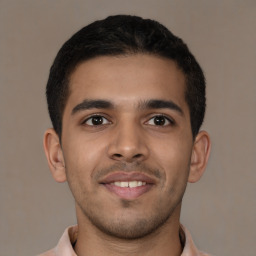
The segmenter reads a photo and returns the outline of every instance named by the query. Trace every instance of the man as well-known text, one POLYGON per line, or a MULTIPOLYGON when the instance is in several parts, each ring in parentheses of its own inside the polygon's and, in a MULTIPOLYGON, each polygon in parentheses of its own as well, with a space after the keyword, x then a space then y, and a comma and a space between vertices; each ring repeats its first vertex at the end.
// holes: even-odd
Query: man
POLYGON ((208 133, 199 130, 204 118, 205 106, 205 82, 203 73, 199 65, 182 40, 175 36, 163 26, 157 22, 132 16, 120 15, 97 21, 83 28, 68 40, 60 50, 52 66, 47 86, 47 101, 53 128, 45 131, 44 146, 50 169, 56 182, 68 182, 76 203, 77 225, 67 229, 55 248, 42 255, 143 255, 147 256, 205 255, 197 250, 187 230, 179 222, 182 199, 187 182, 197 182, 204 172, 210 151, 210 141, 208 133))

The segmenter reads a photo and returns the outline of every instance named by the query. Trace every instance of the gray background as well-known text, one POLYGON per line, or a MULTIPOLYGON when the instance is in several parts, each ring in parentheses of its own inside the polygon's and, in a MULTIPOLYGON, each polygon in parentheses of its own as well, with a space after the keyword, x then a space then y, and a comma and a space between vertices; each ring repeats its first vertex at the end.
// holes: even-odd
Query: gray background
POLYGON ((190 230, 197 245, 202 249, 216 255, 255 256, 256 229, 255 225, 256 207, 255 197, 256 193, 256 114, 256 32, 256 0, 191 1, 187 0, 129 1, 115 0, 97 1, 86 0, 82 1, 57 0, 0 0, 0 208, 0 256, 33 255, 48 249, 56 244, 65 227, 75 223, 74 203, 66 184, 57 184, 52 179, 43 153, 42 140, 45 129, 51 126, 47 113, 44 92, 50 66, 60 46, 75 32, 86 24, 111 14, 127 13, 155 19, 163 23, 176 34, 184 39, 203 67, 207 80, 207 91, 208 103, 207 116, 203 128, 209 131, 213 142, 212 153, 207 171, 200 182, 188 186, 183 206, 182 221, 190 230))

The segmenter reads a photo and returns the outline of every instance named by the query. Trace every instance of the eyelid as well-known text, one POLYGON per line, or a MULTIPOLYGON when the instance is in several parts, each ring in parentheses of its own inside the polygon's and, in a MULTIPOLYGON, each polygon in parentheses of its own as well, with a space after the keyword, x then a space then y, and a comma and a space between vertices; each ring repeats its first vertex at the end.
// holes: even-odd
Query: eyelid
MULTIPOLYGON (((103 125, 111 124, 113 122, 111 122, 109 117, 106 117, 106 115, 101 113, 95 113, 93 114, 92 114, 83 119, 84 120, 80 123, 83 125, 92 126, 96 126, 98 125, 88 124, 85 123, 87 122, 94 117, 102 117, 103 119, 107 120, 107 123, 100 124, 103 125)), ((98 127, 99 126, 100 126, 99 124, 98 127)))
POLYGON ((154 114, 150 116, 150 118, 144 123, 154 126, 161 126, 159 127, 163 126, 162 127, 171 125, 172 126, 176 124, 176 121, 175 123, 174 119, 167 115, 162 113, 160 115, 160 113, 158 114, 154 114), (157 117, 161 117, 165 118, 168 122, 168 124, 160 125, 153 124, 149 124, 149 121, 157 117))

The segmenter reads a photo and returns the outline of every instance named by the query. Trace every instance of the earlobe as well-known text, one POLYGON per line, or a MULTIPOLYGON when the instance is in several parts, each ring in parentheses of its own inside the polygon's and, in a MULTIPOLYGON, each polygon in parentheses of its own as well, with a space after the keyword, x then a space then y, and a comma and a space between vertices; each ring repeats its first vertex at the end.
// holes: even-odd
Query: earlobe
POLYGON ((53 177, 57 182, 65 182, 66 180, 65 162, 64 159, 63 154, 60 143, 59 138, 54 129, 47 129, 47 130, 44 135, 44 148, 49 167, 53 177))
POLYGON ((202 132, 199 132, 195 139, 192 153, 191 157, 190 170, 188 181, 192 183, 196 182, 200 179, 204 172, 209 158, 210 151, 211 145, 210 138, 208 133, 204 131, 200 131, 202 132))

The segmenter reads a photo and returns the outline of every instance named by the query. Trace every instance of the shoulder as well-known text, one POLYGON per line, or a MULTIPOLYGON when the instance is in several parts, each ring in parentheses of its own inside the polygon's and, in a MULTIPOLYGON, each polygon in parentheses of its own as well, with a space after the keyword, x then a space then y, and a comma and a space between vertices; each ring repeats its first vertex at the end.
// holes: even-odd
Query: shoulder
POLYGON ((198 256, 212 256, 212 255, 205 253, 200 251, 198 256))
POLYGON ((64 232, 55 248, 38 255, 36 256, 67 256, 65 255, 72 256, 76 256, 75 252, 74 252, 72 244, 76 241, 77 237, 78 230, 78 226, 76 224, 75 226, 71 226, 67 228, 66 229, 64 232))
POLYGON ((56 256, 55 249, 52 249, 48 251, 38 255, 36 256, 56 256))
POLYGON ((181 230, 183 233, 184 234, 180 236, 183 237, 184 237, 185 242, 182 254, 180 255, 183 256, 214 256, 201 251, 199 251, 192 239, 190 232, 181 224, 180 223, 181 230))

